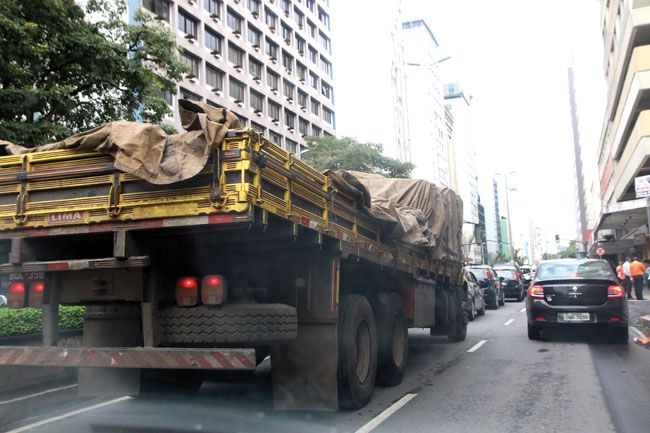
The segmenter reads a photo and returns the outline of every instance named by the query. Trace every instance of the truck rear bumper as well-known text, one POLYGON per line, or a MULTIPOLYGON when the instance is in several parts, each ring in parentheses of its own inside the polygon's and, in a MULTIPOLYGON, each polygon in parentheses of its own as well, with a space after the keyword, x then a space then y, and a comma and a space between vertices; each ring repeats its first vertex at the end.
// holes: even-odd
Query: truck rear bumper
POLYGON ((126 348, 114 347, 92 348, 40 347, 13 346, 0 346, 0 366, 5 365, 39 366, 117 368, 194 369, 215 370, 252 370, 256 368, 255 350, 234 348, 222 349, 147 348, 136 347, 126 348))

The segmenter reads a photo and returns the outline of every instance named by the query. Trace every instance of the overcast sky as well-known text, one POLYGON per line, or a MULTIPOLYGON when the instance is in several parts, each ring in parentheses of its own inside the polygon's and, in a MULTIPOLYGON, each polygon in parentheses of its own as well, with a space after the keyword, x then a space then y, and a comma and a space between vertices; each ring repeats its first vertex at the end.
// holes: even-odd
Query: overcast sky
MULTIPOLYGON (((517 170, 511 182, 519 191, 511 194, 511 208, 515 241, 527 230, 529 217, 551 238, 558 232, 563 239, 575 239, 575 189, 572 138, 568 91, 567 67, 573 63, 575 72, 581 139, 588 183, 596 173, 595 156, 602 123, 605 96, 600 19, 600 2, 596 0, 405 0, 406 19, 423 18, 429 24, 441 48, 441 57, 452 56, 443 66, 448 81, 458 81, 473 97, 473 114, 472 137, 477 149, 480 170, 478 174, 484 203, 494 171, 517 170)), ((386 5, 391 1, 335 0, 333 15, 335 78, 338 124, 344 127, 343 134, 363 137, 363 131, 356 131, 347 117, 372 116, 372 112, 362 113, 340 104, 350 105, 350 98, 341 96, 341 91, 351 92, 359 79, 340 65, 351 60, 337 56, 337 47, 355 40, 355 35, 374 23, 390 23, 391 7, 375 7, 353 25, 349 13, 355 13, 351 4, 386 5), (347 73, 336 73, 337 65, 347 73)), ((372 75, 365 75, 363 80, 373 80, 372 75)))

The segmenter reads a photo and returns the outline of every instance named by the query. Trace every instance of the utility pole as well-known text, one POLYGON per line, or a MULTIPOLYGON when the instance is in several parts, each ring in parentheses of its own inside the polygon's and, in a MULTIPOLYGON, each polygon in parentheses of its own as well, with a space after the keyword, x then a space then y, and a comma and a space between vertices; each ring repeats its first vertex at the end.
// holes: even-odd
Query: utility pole
POLYGON ((511 223, 511 218, 509 204, 509 190, 508 179, 508 175, 515 172, 504 172, 504 178, 506 193, 506 208, 508 223, 509 247, 511 262, 514 263, 515 259, 513 241, 511 223))

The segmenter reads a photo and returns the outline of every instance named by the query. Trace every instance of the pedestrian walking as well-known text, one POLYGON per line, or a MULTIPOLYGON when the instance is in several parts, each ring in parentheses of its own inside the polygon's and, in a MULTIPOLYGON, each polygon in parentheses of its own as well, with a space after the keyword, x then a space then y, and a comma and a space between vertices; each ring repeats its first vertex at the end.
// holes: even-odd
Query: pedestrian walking
POLYGON ((621 260, 618 261, 618 266, 616 266, 616 274, 620 282, 623 284, 625 280, 625 274, 623 268, 623 261, 621 260))
POLYGON ((630 266, 630 262, 631 258, 627 255, 625 262, 622 264, 624 275, 623 285, 626 293, 627 299, 632 299, 631 288, 632 286, 631 281, 630 266))
POLYGON ((643 300, 643 293, 645 270, 645 266, 639 261, 637 257, 634 257, 633 261, 630 265, 630 274, 632 277, 634 285, 636 300, 643 300))

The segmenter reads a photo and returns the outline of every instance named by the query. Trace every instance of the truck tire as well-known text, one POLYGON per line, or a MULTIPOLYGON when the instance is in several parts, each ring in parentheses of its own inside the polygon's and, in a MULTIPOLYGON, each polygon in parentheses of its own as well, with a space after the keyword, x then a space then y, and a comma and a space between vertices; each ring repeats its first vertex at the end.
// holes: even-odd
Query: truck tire
POLYGON ((465 311, 463 303, 464 291, 460 288, 456 288, 453 295, 450 297, 452 302, 450 302, 451 306, 455 309, 455 316, 452 321, 447 335, 449 340, 452 342, 460 342, 465 340, 467 331, 467 324, 465 311))
POLYGON ((157 322, 160 344, 207 344, 230 343, 265 343, 290 340, 297 338, 297 313, 294 307, 283 304, 254 304, 228 304, 221 306, 171 307, 161 309, 157 314, 157 322))
POLYGON ((407 364, 408 350, 408 329, 402 301, 399 295, 392 293, 378 295, 377 301, 373 303, 377 327, 378 343, 378 362, 376 383, 381 386, 393 387, 399 384, 403 379, 407 364))
POLYGON ((372 308, 365 297, 358 295, 346 295, 341 298, 338 325, 338 392, 339 408, 344 409, 358 409, 364 407, 370 399, 375 383, 377 367, 377 332, 372 308))

